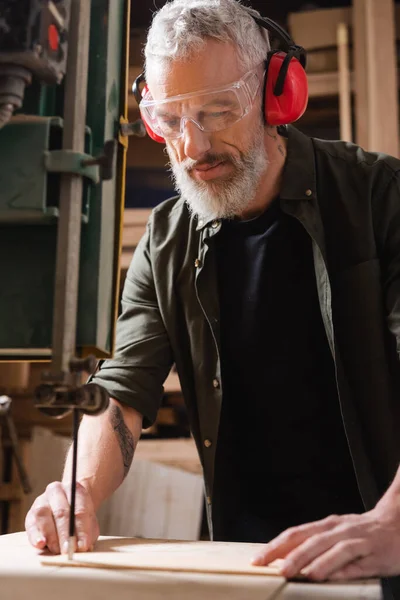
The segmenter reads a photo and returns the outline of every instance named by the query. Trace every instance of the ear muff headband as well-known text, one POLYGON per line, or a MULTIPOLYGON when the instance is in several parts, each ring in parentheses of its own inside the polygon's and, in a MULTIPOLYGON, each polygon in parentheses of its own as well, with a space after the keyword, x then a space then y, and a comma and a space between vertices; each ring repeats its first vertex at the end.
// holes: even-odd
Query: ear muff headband
POLYGON ((303 47, 296 45, 290 35, 277 23, 268 18, 264 17, 259 17, 253 16, 254 21, 261 27, 276 35, 275 36, 283 42, 286 47, 287 52, 288 51, 293 48, 299 53, 299 59, 304 69, 306 66, 306 52, 303 47))
MULTIPOLYGON (((139 106, 143 96, 147 93, 148 88, 146 83, 142 91, 140 91, 140 84, 146 81, 145 80, 144 73, 141 73, 136 79, 132 87, 132 91, 136 100, 139 106)), ((146 130, 150 138, 159 143, 165 144, 165 139, 157 134, 153 130, 144 118, 142 120, 144 124, 146 130)))
MULTIPOLYGON (((252 16, 255 22, 261 27, 267 30, 284 43, 285 51, 270 51, 266 59, 266 67, 263 92, 264 100, 264 118, 266 123, 273 126, 289 124, 297 120, 304 114, 308 100, 308 83, 305 71, 306 63, 306 52, 304 48, 295 44, 290 35, 277 23, 268 18, 252 16)), ((138 76, 133 85, 132 90, 136 100, 139 105, 146 90, 140 91, 140 84, 145 81, 143 73, 138 76)), ((164 139, 153 131, 148 123, 143 120, 149 136, 154 140, 160 143, 165 143, 164 139)))
POLYGON ((144 73, 141 73, 136 79, 132 87, 132 91, 136 100, 138 104, 139 105, 142 99, 143 94, 141 92, 139 87, 141 83, 145 82, 145 78, 144 73))

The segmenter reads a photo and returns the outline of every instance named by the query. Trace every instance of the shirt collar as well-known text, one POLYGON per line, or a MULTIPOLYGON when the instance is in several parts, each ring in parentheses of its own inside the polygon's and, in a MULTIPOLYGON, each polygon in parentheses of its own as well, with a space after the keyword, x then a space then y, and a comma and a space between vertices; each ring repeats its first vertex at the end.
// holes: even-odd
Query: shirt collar
MULTIPOLYGON (((312 140, 294 127, 289 125, 281 127, 279 133, 287 138, 287 155, 283 173, 282 186, 280 192, 280 199, 301 200, 309 200, 316 197, 316 179, 314 155, 312 140)), ((220 220, 216 219, 207 220, 196 217, 197 220, 196 229, 198 231, 210 225, 214 230, 219 230, 220 220)))

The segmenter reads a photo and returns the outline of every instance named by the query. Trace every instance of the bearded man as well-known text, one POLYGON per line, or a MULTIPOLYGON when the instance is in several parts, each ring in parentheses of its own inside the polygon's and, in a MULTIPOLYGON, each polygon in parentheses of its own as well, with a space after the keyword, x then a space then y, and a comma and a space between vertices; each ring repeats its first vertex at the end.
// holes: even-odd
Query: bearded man
MULTIPOLYGON (((396 575, 400 573, 400 474, 395 475, 400 456, 399 415, 400 370, 396 347, 400 347, 400 229, 399 160, 365 151, 355 145, 307 138, 290 124, 270 125, 265 107, 265 62, 270 50, 267 31, 258 23, 259 14, 234 0, 172 0, 155 14, 146 45, 145 87, 140 105, 144 121, 155 139, 165 142, 178 195, 154 209, 145 235, 136 249, 124 286, 115 357, 105 362, 92 380, 106 388, 113 399, 107 413, 95 419, 83 418, 80 431, 77 515, 78 549, 88 550, 99 535, 95 510, 122 482, 129 469, 142 428, 154 422, 171 365, 175 362, 204 473, 209 528, 213 540, 266 542, 265 551, 255 562, 263 565, 278 557, 285 558, 282 574, 291 577, 303 570, 314 580, 396 575)), ((64 552, 67 540, 67 475, 62 483, 54 483, 35 501, 25 523, 33 546, 64 552)))

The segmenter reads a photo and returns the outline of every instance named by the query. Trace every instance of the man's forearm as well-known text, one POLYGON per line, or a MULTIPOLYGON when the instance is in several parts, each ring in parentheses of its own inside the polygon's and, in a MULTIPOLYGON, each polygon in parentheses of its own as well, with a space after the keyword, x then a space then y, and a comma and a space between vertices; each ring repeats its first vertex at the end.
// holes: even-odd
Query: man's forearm
MULTIPOLYGON (((77 470, 77 479, 88 491, 97 510, 103 501, 115 491, 123 481, 127 474, 132 462, 135 448, 140 437, 142 426, 142 417, 138 412, 111 399, 109 409, 98 417, 84 416, 81 423, 79 431, 77 470)), ((71 478, 72 448, 68 452, 63 478, 63 482, 69 482, 71 478)))

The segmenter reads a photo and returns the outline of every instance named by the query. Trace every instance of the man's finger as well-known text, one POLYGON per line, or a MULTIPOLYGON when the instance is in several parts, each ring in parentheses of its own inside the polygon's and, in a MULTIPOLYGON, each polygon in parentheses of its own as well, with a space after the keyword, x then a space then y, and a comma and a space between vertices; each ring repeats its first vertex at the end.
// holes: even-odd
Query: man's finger
POLYGON ((54 553, 59 553, 59 549, 58 538, 51 510, 45 498, 42 496, 37 498, 26 516, 25 525, 29 541, 35 548, 42 550, 47 546, 50 551, 54 553))
POLYGON ((59 482, 53 482, 46 487, 46 495, 52 514, 57 534, 57 540, 59 548, 58 552, 66 552, 67 548, 69 533, 69 521, 70 507, 63 485, 59 482))
POLYGON ((92 526, 91 533, 92 533, 91 538, 91 545, 89 549, 89 550, 93 550, 95 544, 100 534, 100 530, 97 518, 95 514, 94 515, 92 522, 92 526))
MULTIPOLYGON (((366 557, 369 553, 369 545, 366 539, 349 539, 347 540, 342 540, 320 555, 309 563, 306 568, 302 568, 301 572, 309 578, 316 581, 323 581, 329 578, 331 574, 362 558, 366 557)), ((282 574, 287 577, 291 577, 297 574, 300 570, 288 575, 284 564, 282 574)))
MULTIPOLYGON (((352 547, 348 545, 349 540, 361 539, 358 525, 355 525, 350 517, 348 520, 344 520, 338 525, 332 529, 312 536, 295 548, 287 555, 282 568, 282 574, 289 578, 295 576, 305 567, 309 565, 317 558, 336 546, 343 547, 343 553, 351 552, 352 547)), ((349 558, 348 562, 359 556, 353 553, 349 558)), ((366 553, 363 551, 360 557, 366 553)))
POLYGON ((42 550, 46 547, 47 543, 46 539, 36 526, 35 524, 30 525, 28 523, 25 528, 27 533, 28 539, 31 545, 37 549, 42 550))
POLYGON ((75 523, 75 527, 77 542, 77 550, 84 552, 90 550, 97 538, 97 536, 95 537, 96 530, 95 523, 97 523, 93 504, 90 496, 86 490, 82 485, 77 484, 76 494, 75 523))
POLYGON ((295 548, 311 537, 319 533, 331 530, 341 522, 341 518, 335 515, 331 515, 325 519, 318 521, 295 527, 286 530, 265 546, 265 549, 261 552, 253 559, 252 564, 256 566, 264 566, 279 558, 284 558, 295 548))

